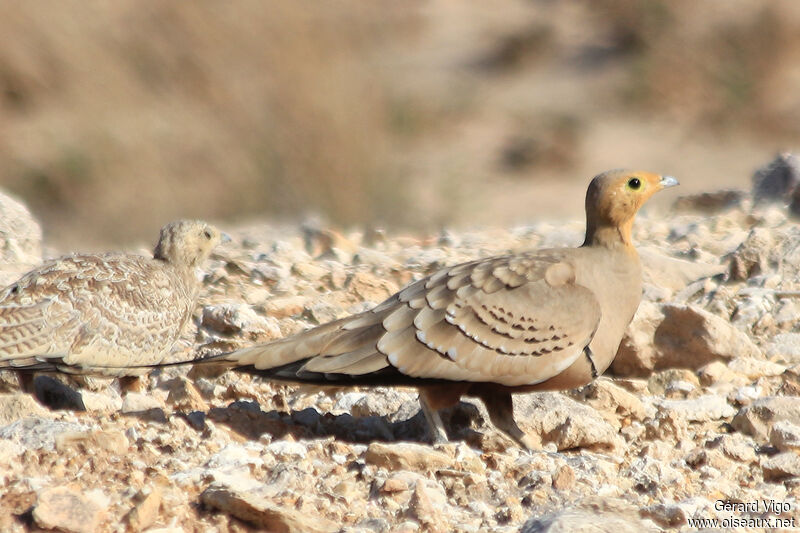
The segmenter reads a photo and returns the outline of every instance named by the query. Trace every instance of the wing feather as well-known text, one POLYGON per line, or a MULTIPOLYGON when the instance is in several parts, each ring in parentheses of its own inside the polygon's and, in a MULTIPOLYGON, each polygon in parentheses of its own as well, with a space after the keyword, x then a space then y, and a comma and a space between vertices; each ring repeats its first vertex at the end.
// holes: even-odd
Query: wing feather
POLYGON ((522 261, 518 258, 498 258, 472 264, 468 273, 460 269, 455 276, 430 288, 425 306, 414 319, 414 328, 392 333, 391 342, 378 342, 378 348, 389 356, 389 361, 405 374, 420 378, 459 379, 466 373, 474 380, 500 383, 511 386, 539 383, 551 378, 573 363, 592 339, 600 319, 600 306, 591 291, 573 282, 574 276, 550 276, 555 279, 569 281, 553 287, 545 276, 549 268, 558 268, 559 274, 572 267, 556 258, 546 257, 542 260, 527 255, 522 261), (413 334, 420 347, 404 337, 413 334), (442 314, 443 305, 447 314, 442 314))
POLYGON ((345 373, 344 369, 356 366, 363 361, 373 355, 378 354, 385 361, 385 356, 377 351, 374 346, 367 345, 353 351, 333 356, 318 356, 310 359, 301 367, 300 371, 316 372, 321 373, 345 373))
POLYGON ((535 384, 551 378, 572 364, 592 339, 600 319, 600 306, 591 291, 575 283, 571 265, 558 253, 499 257, 454 266, 411 284, 372 310, 322 326, 288 339, 235 352, 225 357, 241 365, 252 364, 258 369, 276 368, 307 359, 298 374, 367 376, 374 371, 384 377, 388 364, 408 377, 417 378, 493 382, 510 386, 535 384))
POLYGON ((382 323, 384 328, 388 331, 403 329, 413 323, 418 312, 419 311, 404 304, 398 304, 396 308, 389 314, 385 317, 382 323))

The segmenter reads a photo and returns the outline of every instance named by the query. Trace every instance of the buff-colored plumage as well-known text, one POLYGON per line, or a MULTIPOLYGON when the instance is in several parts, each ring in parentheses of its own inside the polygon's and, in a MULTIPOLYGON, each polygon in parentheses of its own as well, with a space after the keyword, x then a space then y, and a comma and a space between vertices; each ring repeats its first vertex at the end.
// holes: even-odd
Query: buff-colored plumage
POLYGON ((482 398, 495 425, 529 448, 534 444, 518 427, 513 419, 511 392, 572 388, 586 384, 609 367, 641 297, 642 286, 640 260, 631 242, 631 225, 638 209, 655 192, 678 183, 675 179, 644 172, 612 171, 593 178, 586 197, 587 227, 585 245, 575 249, 549 249, 479 260, 446 268, 409 286, 371 310, 269 344, 243 349, 221 357, 231 366, 278 378, 336 384, 402 383, 419 386, 424 410, 438 441, 446 437, 435 409, 455 403, 462 394, 482 398))
POLYGON ((168 353, 192 314, 199 287, 195 269, 207 259, 214 246, 220 242, 220 232, 208 224, 197 221, 177 221, 163 227, 152 258, 120 253, 70 255, 49 262, 30 272, 0 292, 0 370, 33 371, 60 371, 65 373, 116 376, 141 375, 149 369, 132 367, 159 363, 168 353))

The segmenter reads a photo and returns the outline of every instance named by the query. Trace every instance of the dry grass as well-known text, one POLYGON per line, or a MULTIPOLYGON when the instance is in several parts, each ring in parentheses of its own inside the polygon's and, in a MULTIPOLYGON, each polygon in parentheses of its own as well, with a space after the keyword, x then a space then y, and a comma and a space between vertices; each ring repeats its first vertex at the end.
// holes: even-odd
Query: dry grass
POLYGON ((4 128, 11 139, 1 164, 5 186, 27 199, 53 234, 68 235, 67 226, 115 240, 142 234, 140 225, 150 226, 150 235, 166 219, 179 216, 234 217, 250 214, 302 215, 305 210, 318 211, 345 223, 380 217, 386 213, 360 206, 386 204, 397 192, 397 183, 384 177, 384 150, 389 141, 385 80, 373 63, 373 53, 406 28, 408 15, 394 14, 388 2, 356 8, 351 4, 303 6, 284 2, 229 4, 202 2, 189 6, 151 1, 105 4, 105 11, 83 11, 78 3, 54 3, 46 10, 29 3, 0 21, 0 33, 6 37, 0 55, 0 77, 9 121, 4 128))
MULTIPOLYGON (((600 170, 606 159, 592 156, 592 128, 608 119, 675 123, 686 130, 772 139, 777 148, 798 133, 800 118, 796 66, 800 45, 800 15, 791 0, 772 3, 604 0, 565 5, 523 0, 505 0, 503 10, 438 1, 399 6, 392 2, 196 2, 189 4, 133 0, 87 6, 75 1, 22 4, 0 12, 0 185, 23 197, 43 221, 49 239, 67 245, 150 238, 165 221, 184 216, 217 219, 326 217, 338 224, 377 224, 419 227, 459 222, 482 223, 490 214, 476 211, 475 199, 492 199, 500 224, 511 221, 494 191, 518 194, 526 176, 541 178, 530 186, 600 170)), ((619 144, 620 165, 631 150, 619 144)))
POLYGON ((718 130, 745 128, 758 135, 771 135, 788 141, 800 133, 800 108, 795 97, 798 82, 796 68, 800 55, 800 12, 797 5, 789 2, 766 3, 669 1, 665 0, 602 0, 592 5, 602 5, 603 19, 613 21, 609 27, 612 47, 629 65, 627 82, 620 94, 626 103, 634 101, 644 110, 665 113, 698 127, 718 130))

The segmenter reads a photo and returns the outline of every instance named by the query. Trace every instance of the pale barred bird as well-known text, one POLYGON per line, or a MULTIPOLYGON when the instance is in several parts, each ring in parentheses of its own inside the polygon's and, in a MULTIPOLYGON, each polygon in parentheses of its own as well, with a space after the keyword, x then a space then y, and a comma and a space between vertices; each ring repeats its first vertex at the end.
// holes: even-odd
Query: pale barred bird
POLYGON ((519 428, 513 417, 512 393, 576 388, 590 382, 609 367, 640 301, 643 286, 640 262, 630 236, 636 212, 656 191, 679 184, 673 177, 617 169, 593 178, 586 196, 587 227, 584 245, 575 249, 546 249, 473 261, 443 269, 408 286, 371 310, 326 324, 285 339, 240 350, 214 358, 227 366, 277 379, 333 385, 399 384, 419 387, 421 404, 436 442, 448 440, 437 410, 456 404, 462 395, 478 397, 484 402, 493 424, 527 448, 535 448, 534 441, 519 428))
POLYGON ((209 256, 212 250, 222 239, 221 233, 212 226, 200 221, 176 221, 163 227, 152 258, 122 253, 69 255, 46 263, 0 291, 0 370, 18 371, 23 388, 29 389, 32 373, 43 371, 116 377, 139 376, 152 369, 144 366, 161 362, 177 340, 193 312, 199 289, 199 282, 195 271, 209 256))

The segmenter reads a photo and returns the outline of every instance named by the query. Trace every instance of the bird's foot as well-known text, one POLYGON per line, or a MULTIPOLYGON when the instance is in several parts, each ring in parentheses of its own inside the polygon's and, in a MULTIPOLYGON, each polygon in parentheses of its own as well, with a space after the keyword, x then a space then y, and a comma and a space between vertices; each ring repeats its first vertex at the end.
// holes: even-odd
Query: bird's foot
POLYGON ((539 451, 542 449, 542 444, 540 439, 536 438, 531 435, 522 433, 524 434, 518 439, 514 439, 523 447, 530 452, 539 451))
POLYGON ((540 438, 527 434, 518 427, 513 415, 513 403, 511 394, 499 391, 489 391, 481 396, 489 414, 491 420, 495 427, 510 437, 524 448, 530 451, 537 451, 542 449, 540 438))

